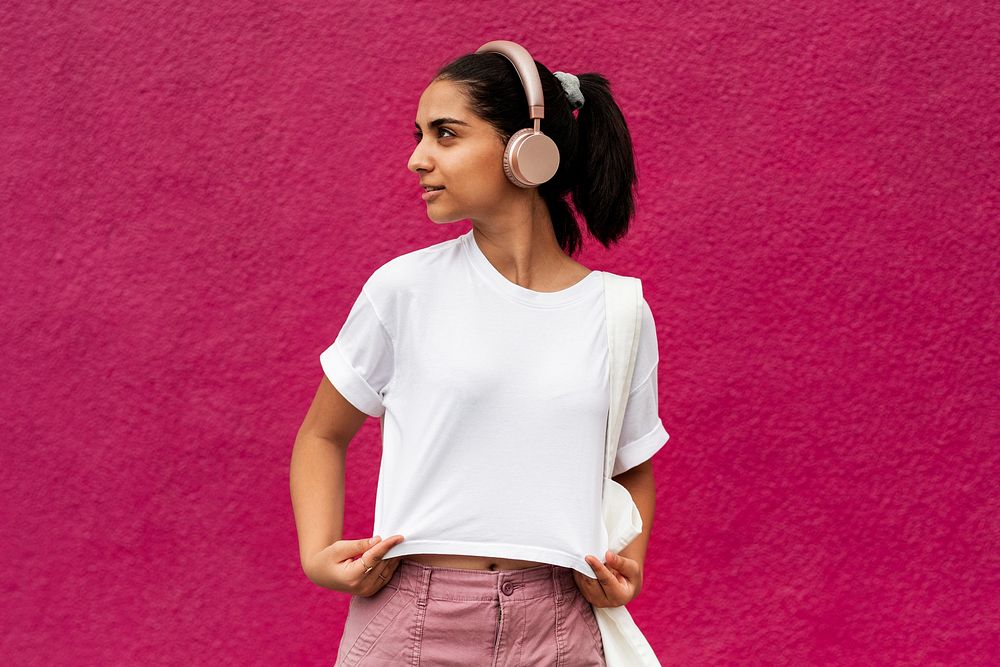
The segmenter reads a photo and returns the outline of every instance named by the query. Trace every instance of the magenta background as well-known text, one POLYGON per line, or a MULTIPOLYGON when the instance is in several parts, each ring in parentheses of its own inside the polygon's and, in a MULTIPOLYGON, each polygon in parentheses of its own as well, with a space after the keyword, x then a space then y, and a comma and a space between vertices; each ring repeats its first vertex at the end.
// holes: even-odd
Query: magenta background
MULTIPOLYGON (((630 3, 628 11, 604 3, 487 5, 442 3, 6 3, 0 10, 0 207, 3 268, 3 596, 0 649, 6 664, 333 664, 348 597, 313 585, 301 573, 287 481, 292 442, 322 374, 317 356, 336 335, 360 286, 373 269, 398 254, 459 235, 469 223, 430 223, 407 164, 417 98, 438 65, 493 38, 518 40, 551 69, 608 75, 633 132, 640 172, 639 213, 627 241, 608 252, 588 238, 583 264, 641 277, 659 327, 662 413, 671 441, 655 458, 658 504, 643 593, 629 607, 665 665, 988 665, 1000 655, 1000 534, 998 390, 998 12, 990 2, 630 3)), ((368 420, 348 456, 346 538, 370 534, 378 459, 378 421, 368 420)))

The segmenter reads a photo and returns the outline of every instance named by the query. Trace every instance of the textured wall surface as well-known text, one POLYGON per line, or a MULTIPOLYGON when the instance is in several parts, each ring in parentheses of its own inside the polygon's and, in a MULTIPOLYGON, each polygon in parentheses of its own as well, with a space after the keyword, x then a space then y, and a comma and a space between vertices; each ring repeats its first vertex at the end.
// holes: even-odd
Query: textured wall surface
MULTIPOLYGON (((590 240, 578 259, 589 267, 641 276, 659 328, 662 415, 672 440, 654 459, 659 498, 642 593, 629 607, 665 665, 988 665, 1000 655, 1000 533, 998 389, 999 13, 992 2, 628 3, 628 10, 605 3, 269 3, 53 2, 0 7, 0 195, 3 324, 2 607, 0 649, 6 664, 333 664, 348 597, 313 585, 301 572, 287 480, 292 441, 321 377, 318 355, 336 335, 361 284, 373 269, 398 254, 459 235, 470 224, 434 225, 406 167, 418 97, 437 66, 494 38, 517 40, 552 70, 601 72, 609 78, 635 139, 640 179, 638 213, 627 241, 609 251, 590 240)), ((379 458, 377 422, 369 419, 349 451, 345 537, 369 535, 379 458)))

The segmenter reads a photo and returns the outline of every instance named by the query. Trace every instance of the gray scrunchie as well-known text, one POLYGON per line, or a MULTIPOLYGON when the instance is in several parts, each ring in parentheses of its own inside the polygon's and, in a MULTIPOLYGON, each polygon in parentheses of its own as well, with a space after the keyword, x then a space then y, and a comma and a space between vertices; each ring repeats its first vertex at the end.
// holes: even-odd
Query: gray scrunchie
POLYGON ((559 80, 569 100, 572 110, 582 107, 584 103, 584 97, 581 91, 579 80, 577 76, 565 72, 557 71, 553 73, 559 80))

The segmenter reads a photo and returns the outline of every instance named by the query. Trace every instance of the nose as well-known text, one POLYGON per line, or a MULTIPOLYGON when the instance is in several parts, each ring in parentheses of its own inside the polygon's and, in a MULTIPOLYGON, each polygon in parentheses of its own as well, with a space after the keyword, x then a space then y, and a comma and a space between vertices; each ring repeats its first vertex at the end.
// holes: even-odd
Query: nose
POLYGON ((429 170, 430 166, 429 162, 421 147, 422 144, 418 144, 412 152, 407 164, 408 169, 416 173, 429 170))

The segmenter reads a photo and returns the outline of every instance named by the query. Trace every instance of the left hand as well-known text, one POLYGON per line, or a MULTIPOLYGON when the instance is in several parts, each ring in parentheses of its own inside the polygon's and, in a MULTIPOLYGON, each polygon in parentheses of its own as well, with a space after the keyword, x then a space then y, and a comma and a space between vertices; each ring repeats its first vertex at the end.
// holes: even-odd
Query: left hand
POLYGON ((578 588, 589 602, 596 607, 614 607, 626 604, 637 596, 642 586, 642 568, 637 561, 614 553, 610 550, 606 552, 607 561, 603 563, 597 558, 588 554, 585 559, 595 571, 597 578, 591 578, 574 569, 572 573, 578 588))

